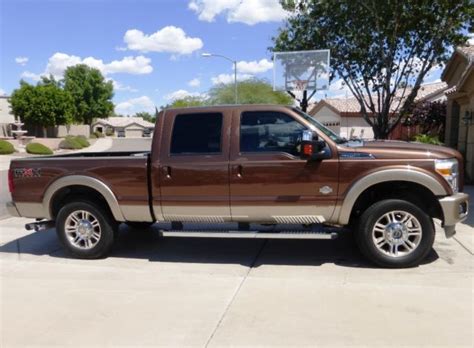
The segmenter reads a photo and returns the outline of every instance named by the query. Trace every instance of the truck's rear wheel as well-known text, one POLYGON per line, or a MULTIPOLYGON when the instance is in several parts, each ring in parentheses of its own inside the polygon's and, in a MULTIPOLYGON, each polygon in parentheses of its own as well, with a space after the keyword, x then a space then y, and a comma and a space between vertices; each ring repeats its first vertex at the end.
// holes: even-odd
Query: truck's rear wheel
POLYGON ((423 211, 415 205, 409 202, 402 200, 389 199, 378 202, 369 207, 360 217, 356 234, 356 241, 362 253, 370 260, 383 267, 400 268, 416 266, 425 258, 430 251, 434 242, 435 234, 433 223, 431 218, 423 211))
POLYGON ((56 227, 57 235, 67 251, 76 257, 90 259, 98 258, 106 256, 113 244, 114 240, 114 232, 117 228, 117 224, 106 210, 101 208, 90 202, 83 201, 67 203, 58 213, 56 221, 56 227))

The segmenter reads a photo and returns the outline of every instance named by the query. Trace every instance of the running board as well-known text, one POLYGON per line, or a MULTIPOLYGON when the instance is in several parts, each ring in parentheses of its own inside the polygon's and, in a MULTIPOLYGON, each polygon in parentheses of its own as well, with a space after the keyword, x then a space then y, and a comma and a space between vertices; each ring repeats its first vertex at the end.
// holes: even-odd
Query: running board
POLYGON ((337 238, 338 234, 335 232, 325 233, 321 232, 303 231, 293 231, 271 232, 247 231, 197 231, 175 230, 160 230, 160 234, 164 237, 185 237, 208 238, 247 238, 270 239, 324 239, 329 240, 337 238))

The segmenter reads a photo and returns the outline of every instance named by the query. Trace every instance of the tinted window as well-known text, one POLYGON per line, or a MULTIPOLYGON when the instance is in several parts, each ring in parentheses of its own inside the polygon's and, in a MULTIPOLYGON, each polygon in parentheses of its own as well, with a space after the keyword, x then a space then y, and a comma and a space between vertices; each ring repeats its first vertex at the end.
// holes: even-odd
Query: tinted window
POLYGON ((301 135, 305 127, 289 116, 283 113, 275 112, 244 112, 241 117, 241 121, 240 132, 241 136, 240 141, 240 152, 285 152, 297 156, 299 155, 299 147, 301 140, 301 135))
POLYGON ((171 154, 191 154, 214 153, 219 153, 221 149, 222 114, 216 113, 201 113, 199 114, 188 114, 178 115, 175 119, 173 129, 171 144, 171 154))

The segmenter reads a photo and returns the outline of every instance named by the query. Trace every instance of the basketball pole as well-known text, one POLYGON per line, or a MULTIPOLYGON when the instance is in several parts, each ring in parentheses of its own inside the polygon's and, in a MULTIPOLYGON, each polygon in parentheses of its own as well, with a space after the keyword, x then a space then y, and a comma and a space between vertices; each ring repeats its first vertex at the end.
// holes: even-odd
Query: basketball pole
POLYGON ((306 88, 303 92, 302 99, 298 99, 294 93, 292 91, 288 90, 287 91, 288 94, 294 99, 299 102, 300 106, 300 108, 303 112, 307 112, 307 110, 309 103, 309 99, 311 99, 315 93, 317 91, 315 90, 313 91, 309 97, 308 98, 308 94, 306 88))

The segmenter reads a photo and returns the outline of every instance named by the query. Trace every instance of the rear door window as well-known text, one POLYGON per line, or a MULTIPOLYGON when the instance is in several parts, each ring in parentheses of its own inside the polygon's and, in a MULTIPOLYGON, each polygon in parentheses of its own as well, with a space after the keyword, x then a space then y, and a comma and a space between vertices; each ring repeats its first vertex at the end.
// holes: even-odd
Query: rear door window
POLYGON ((171 142, 171 147, 170 151, 171 155, 213 154, 219 154, 222 150, 222 129, 223 117, 221 113, 200 113, 196 114, 181 114, 176 116, 173 127, 171 142))

